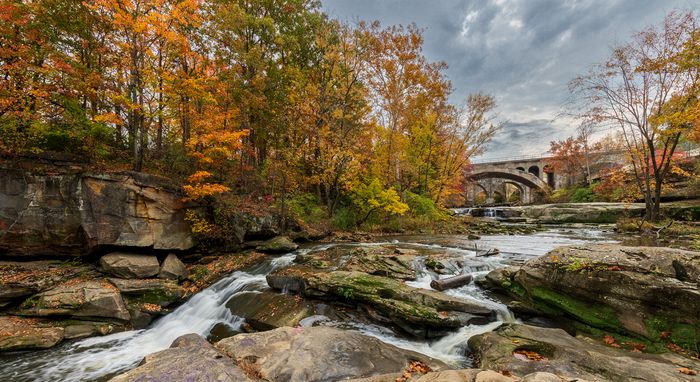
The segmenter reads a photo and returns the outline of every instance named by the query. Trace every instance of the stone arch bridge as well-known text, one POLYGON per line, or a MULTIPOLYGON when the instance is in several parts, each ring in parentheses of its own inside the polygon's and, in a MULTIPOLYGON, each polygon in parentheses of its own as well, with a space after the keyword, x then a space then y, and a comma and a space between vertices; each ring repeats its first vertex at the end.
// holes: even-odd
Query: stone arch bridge
POLYGON ((528 157, 517 157, 501 160, 474 163, 468 177, 470 181, 466 197, 468 205, 475 205, 479 194, 485 195, 485 204, 494 204, 499 196, 502 201, 506 201, 515 193, 519 193, 518 198, 521 203, 525 204, 537 202, 550 192, 565 185, 568 180, 566 177, 554 173, 548 165, 546 156, 532 156, 528 157))

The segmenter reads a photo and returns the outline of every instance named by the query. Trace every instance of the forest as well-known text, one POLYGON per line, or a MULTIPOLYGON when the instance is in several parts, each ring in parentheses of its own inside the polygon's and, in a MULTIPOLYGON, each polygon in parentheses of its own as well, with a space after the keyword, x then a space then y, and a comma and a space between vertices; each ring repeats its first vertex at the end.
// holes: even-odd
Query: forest
POLYGON ((377 22, 342 23, 321 12, 318 0, 257 1, 163 0, 98 1, 67 0, 5 1, 0 2, 0 148, 6 155, 59 153, 99 168, 141 171, 165 175, 183 184, 188 198, 204 203, 222 195, 272 203, 283 210, 300 204, 321 206, 325 215, 343 214, 346 225, 364 222, 376 212, 400 215, 409 209, 408 200, 433 208, 461 190, 469 158, 479 153, 502 124, 494 115, 495 99, 488 94, 474 93, 457 106, 449 101, 453 86, 445 75, 446 63, 428 61, 423 53, 422 31, 416 25, 383 27, 377 22))

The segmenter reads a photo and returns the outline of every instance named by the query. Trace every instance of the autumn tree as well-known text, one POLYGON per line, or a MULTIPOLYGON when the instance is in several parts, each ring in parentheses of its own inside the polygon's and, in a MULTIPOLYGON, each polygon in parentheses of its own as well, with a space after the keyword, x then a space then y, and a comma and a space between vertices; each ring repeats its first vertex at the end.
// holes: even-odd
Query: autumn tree
POLYGON ((587 122, 617 127, 622 131, 627 150, 629 154, 637 185, 644 196, 646 207, 645 218, 652 221, 658 220, 662 185, 670 171, 672 158, 680 139, 687 131, 687 125, 674 123, 663 117, 670 102, 677 96, 696 86, 697 77, 679 67, 674 60, 696 29, 695 16, 691 13, 670 13, 660 27, 650 27, 636 34, 629 43, 616 47, 607 61, 592 68, 590 72, 575 79, 571 84, 571 88, 584 111, 576 114, 587 122))

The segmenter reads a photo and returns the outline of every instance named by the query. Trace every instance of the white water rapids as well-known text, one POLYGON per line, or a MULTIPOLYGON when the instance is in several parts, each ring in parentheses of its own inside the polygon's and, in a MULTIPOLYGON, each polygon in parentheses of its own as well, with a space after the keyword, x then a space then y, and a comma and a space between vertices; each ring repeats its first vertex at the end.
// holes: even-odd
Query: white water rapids
MULTIPOLYGON (((281 256, 246 271, 237 271, 197 294, 171 313, 159 319, 146 329, 90 338, 65 344, 45 351, 17 353, 0 357, 0 379, 14 382, 35 381, 89 381, 104 380, 114 375, 134 367, 148 354, 168 348, 177 337, 189 333, 197 333, 206 337, 214 326, 220 323, 228 324, 232 329, 239 329, 245 319, 231 314, 225 305, 230 298, 240 292, 267 289, 265 275, 273 270, 290 264, 297 254, 326 249, 333 245, 322 245, 281 256)), ((408 238, 390 243, 408 247, 425 248, 462 256, 465 270, 477 276, 508 264, 541 255, 557 246, 574 244, 590 241, 602 241, 606 239, 601 230, 568 231, 559 229, 528 235, 498 236, 487 236, 478 241, 480 248, 495 247, 501 249, 501 254, 486 258, 476 258, 474 250, 457 247, 429 243, 430 237, 423 236, 419 243, 408 238)), ((466 364, 465 352, 467 340, 474 335, 494 330, 503 322, 510 322, 515 319, 504 305, 487 297, 478 287, 472 283, 461 288, 449 290, 447 294, 487 306, 497 312, 498 321, 483 325, 468 325, 440 339, 432 341, 409 339, 398 336, 389 328, 374 324, 342 323, 344 327, 359 331, 399 347, 419 352, 457 366, 466 364)), ((422 264, 417 264, 419 275, 418 280, 406 283, 415 287, 429 289, 432 277, 422 264)))

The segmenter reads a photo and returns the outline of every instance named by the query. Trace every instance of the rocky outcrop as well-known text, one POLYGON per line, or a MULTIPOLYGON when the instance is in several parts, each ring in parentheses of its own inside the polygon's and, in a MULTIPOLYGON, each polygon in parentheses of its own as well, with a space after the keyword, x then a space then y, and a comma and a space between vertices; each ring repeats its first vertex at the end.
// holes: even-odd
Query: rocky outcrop
POLYGON ((79 169, 53 168, 49 171, 39 172, 5 166, 0 169, 0 252, 16 256, 48 256, 63 255, 80 256, 99 246, 136 247, 169 250, 186 250, 193 246, 194 242, 189 226, 184 217, 186 207, 178 190, 165 178, 132 172, 95 174, 83 172, 79 169))
POLYGON ((385 322, 391 322, 413 335, 419 337, 430 337, 439 336, 452 329, 472 323, 484 323, 495 319, 495 313, 487 308, 434 291, 410 287, 399 281, 386 277, 376 276, 361 272, 337 271, 323 271, 302 266, 298 266, 275 271, 267 275, 268 284, 274 289, 300 293, 304 296, 337 300, 364 305, 374 319, 385 322))
POLYGON ((260 252, 264 253, 273 254, 281 254, 291 252, 297 249, 298 245, 293 242, 289 237, 283 236, 278 236, 268 240, 261 243, 257 245, 255 249, 260 252))
POLYGON ((184 263, 182 263, 176 255, 171 253, 166 257, 161 266, 158 275, 159 278, 176 280, 186 278, 188 273, 187 269, 184 263))
POLYGON ((164 350, 146 356, 137 368, 112 378, 110 382, 181 381, 197 381, 236 382, 251 381, 239 367, 200 336, 195 334, 189 334, 180 337, 175 340, 169 349, 164 350))
MULTIPOLYGON (((567 380, 610 381, 696 381, 697 377, 682 373, 680 370, 685 368, 692 372, 700 369, 700 363, 677 355, 667 354, 661 356, 624 351, 587 342, 571 336, 561 329, 542 328, 516 324, 508 324, 502 326, 495 331, 475 336, 469 340, 469 345, 478 360, 478 366, 485 369, 506 370, 514 375, 522 376, 534 373, 553 373, 567 380)), ((548 381, 548 379, 529 379, 539 381, 548 381)))
POLYGON ((143 255, 119 252, 113 252, 101 257, 100 264, 104 271, 116 277, 129 278, 146 278, 157 275, 160 269, 160 265, 156 256, 143 255))
POLYGON ((700 346, 700 253, 669 248, 635 247, 603 244, 597 245, 564 247, 558 248, 541 257, 528 261, 522 266, 493 271, 487 277, 483 284, 488 288, 506 292, 523 304, 543 314, 563 316, 575 321, 580 329, 588 328, 634 338, 645 342, 648 348, 657 347, 662 350, 670 343, 695 352, 700 346))
POLYGON ((248 334, 240 334, 220 341, 217 346, 236 361, 240 365, 245 365, 245 369, 254 371, 260 379, 271 381, 336 381, 351 378, 357 378, 383 374, 400 372, 406 368, 411 361, 419 361, 436 371, 445 369, 446 365, 439 361, 414 352, 397 348, 370 337, 355 332, 326 327, 296 328, 285 327, 265 332, 248 334))

